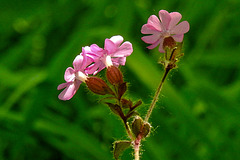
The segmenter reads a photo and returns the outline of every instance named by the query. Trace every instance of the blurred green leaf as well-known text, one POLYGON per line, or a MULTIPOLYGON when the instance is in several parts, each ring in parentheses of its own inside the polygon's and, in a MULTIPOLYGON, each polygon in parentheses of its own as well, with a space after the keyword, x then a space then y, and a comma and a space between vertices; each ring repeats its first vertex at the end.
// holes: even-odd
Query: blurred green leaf
POLYGON ((130 147, 131 143, 130 141, 122 140, 120 141, 116 141, 113 143, 114 147, 113 145, 113 150, 114 158, 117 160, 118 160, 120 155, 121 155, 123 151, 130 147))

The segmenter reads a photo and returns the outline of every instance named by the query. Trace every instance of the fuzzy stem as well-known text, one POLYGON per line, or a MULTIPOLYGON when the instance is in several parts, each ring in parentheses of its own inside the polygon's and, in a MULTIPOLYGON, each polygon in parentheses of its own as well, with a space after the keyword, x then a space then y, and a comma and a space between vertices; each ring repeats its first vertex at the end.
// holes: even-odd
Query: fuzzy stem
POLYGON ((168 74, 171 69, 167 67, 166 66, 165 72, 162 78, 156 91, 154 97, 147 113, 144 121, 147 122, 148 122, 149 119, 154 107, 155 107, 156 103, 158 100, 159 95, 162 89, 163 84, 168 74))
POLYGON ((134 153, 135 157, 135 160, 139 160, 140 156, 139 155, 140 149, 141 137, 142 139, 141 134, 139 134, 136 139, 134 143, 134 149, 135 155, 134 153))

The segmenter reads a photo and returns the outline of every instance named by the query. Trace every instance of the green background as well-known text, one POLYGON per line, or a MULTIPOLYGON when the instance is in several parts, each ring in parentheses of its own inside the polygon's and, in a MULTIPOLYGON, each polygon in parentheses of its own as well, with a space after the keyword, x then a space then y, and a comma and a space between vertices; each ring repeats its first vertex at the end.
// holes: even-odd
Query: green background
MULTIPOLYGON (((142 160, 235 160, 240 159, 240 76, 240 20, 240 0, 210 0, 206 1, 188 0, 121 0, 116 1, 110 0, 55 0, 51 1, 41 0, 28 1, 12 0, 0 0, 0 155, 0 159, 7 160, 105 160, 112 159, 112 144, 115 140, 126 139, 124 128, 120 120, 112 114, 107 106, 97 102, 101 98, 89 92, 83 83, 75 96, 69 101, 60 101, 57 97, 60 92, 56 89, 59 84, 64 82, 63 76, 66 68, 72 66, 72 62, 76 55, 81 52, 81 47, 95 43, 103 47, 104 39, 116 35, 122 35, 126 41, 130 41, 133 45, 134 51, 131 56, 127 58, 126 66, 120 68, 124 71, 125 80, 129 82, 129 90, 126 96, 135 100, 141 99, 145 102, 138 111, 144 116, 150 103, 163 71, 162 66, 157 63, 159 55, 157 49, 151 50, 145 49, 148 45, 141 41, 142 35, 140 31, 143 24, 147 22, 148 17, 153 14, 157 15, 159 10, 164 9, 170 12, 177 11, 183 15, 182 20, 187 20, 190 24, 190 31, 184 36, 184 55, 179 64, 179 68, 170 73, 164 86, 160 99, 150 119, 154 130, 142 145, 142 160)), ((123 155, 122 160, 134 159, 129 148, 123 155)))

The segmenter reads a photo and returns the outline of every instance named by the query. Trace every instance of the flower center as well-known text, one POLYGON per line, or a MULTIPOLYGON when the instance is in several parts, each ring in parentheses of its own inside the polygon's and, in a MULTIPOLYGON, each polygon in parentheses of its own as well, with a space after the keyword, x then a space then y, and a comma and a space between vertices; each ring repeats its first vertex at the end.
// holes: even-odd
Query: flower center
POLYGON ((165 38, 172 36, 171 35, 169 31, 163 31, 161 35, 164 39, 165 38))
POLYGON ((112 57, 108 55, 104 55, 101 59, 101 60, 105 65, 107 68, 113 65, 111 58, 112 57))
POLYGON ((85 82, 87 80, 88 76, 82 72, 81 71, 77 71, 79 72, 75 73, 75 78, 83 82, 85 82))

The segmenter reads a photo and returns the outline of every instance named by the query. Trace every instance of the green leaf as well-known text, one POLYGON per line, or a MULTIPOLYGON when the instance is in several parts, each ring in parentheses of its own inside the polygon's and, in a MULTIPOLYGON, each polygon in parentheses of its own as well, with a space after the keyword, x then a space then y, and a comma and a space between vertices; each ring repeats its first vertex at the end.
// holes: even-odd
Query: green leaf
POLYGON ((119 115, 123 120, 125 116, 124 115, 120 106, 119 105, 106 102, 105 102, 113 112, 114 113, 117 115, 119 115))
POLYGON ((129 146, 130 148, 131 142, 132 141, 122 140, 120 141, 115 141, 113 145, 113 150, 114 158, 117 160, 118 160, 120 155, 121 155, 123 151, 127 149, 129 146))

